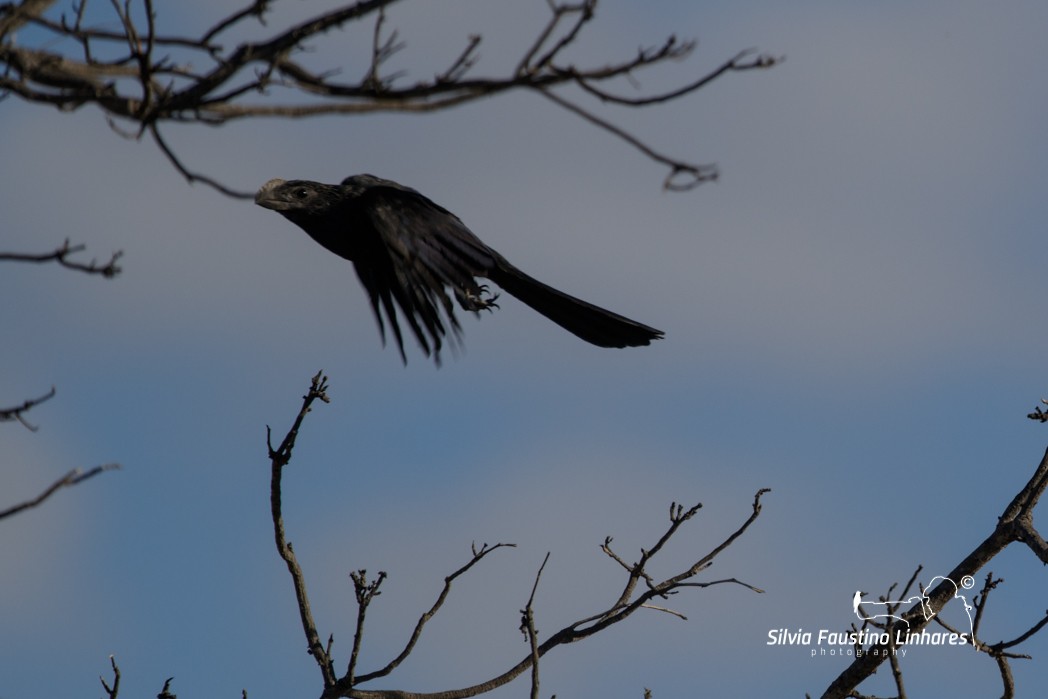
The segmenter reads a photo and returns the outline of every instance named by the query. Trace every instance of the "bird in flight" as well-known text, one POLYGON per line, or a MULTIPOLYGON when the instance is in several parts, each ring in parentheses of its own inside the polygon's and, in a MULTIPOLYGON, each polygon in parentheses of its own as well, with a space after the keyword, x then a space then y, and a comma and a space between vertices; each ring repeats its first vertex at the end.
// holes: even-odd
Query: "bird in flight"
POLYGON ((270 179, 256 194, 255 203, 282 214, 326 249, 352 262, 368 295, 384 344, 387 323, 406 364, 400 317, 407 324, 425 354, 438 362, 445 337, 457 342, 461 334, 451 294, 462 309, 476 313, 497 308, 496 295, 476 279, 486 279, 582 339, 597 346, 621 348, 647 345, 663 336, 663 332, 563 293, 525 274, 473 234, 458 217, 411 188, 367 174, 349 176, 337 186, 304 180, 270 179))

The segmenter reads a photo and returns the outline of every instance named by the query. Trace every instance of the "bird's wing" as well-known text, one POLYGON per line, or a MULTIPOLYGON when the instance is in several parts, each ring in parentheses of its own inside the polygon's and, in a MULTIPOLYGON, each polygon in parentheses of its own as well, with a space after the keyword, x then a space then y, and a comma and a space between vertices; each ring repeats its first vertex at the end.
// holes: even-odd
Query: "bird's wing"
POLYGON ((359 194, 358 209, 367 219, 364 223, 374 232, 373 249, 358 257, 355 268, 367 292, 384 340, 385 332, 384 313, 404 359, 403 340, 398 321, 397 307, 425 353, 432 354, 438 362, 443 339, 448 336, 457 341, 461 333, 448 287, 461 299, 478 297, 480 291, 474 277, 484 275, 494 265, 496 254, 486 246, 455 216, 419 193, 392 183, 371 184, 359 194))

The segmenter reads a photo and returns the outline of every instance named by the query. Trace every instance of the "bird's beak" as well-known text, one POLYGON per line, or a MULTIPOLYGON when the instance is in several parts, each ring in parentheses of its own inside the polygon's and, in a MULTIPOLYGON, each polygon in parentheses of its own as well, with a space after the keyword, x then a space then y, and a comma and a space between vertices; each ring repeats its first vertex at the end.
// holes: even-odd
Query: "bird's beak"
POLYGON ((264 184, 258 191, 255 196, 255 203, 260 206, 269 209, 278 211, 283 210, 288 208, 287 203, 277 195, 276 190, 286 181, 282 179, 272 179, 264 184))

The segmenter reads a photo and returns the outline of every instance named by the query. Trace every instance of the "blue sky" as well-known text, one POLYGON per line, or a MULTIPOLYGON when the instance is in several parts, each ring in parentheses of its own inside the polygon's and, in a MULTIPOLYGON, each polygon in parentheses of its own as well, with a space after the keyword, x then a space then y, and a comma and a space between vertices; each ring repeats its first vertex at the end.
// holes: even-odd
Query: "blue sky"
MULTIPOLYGON (((510 298, 481 322, 465 317, 465 353, 437 370, 416 352, 405 369, 393 349, 383 350, 354 272, 277 215, 184 182, 152 145, 120 139, 90 107, 69 115, 7 99, 2 105, 3 250, 46 251, 68 237, 102 260, 122 249, 124 274, 109 282, 50 267, 5 265, 0 405, 14 404, 57 386, 57 397, 31 414, 39 433, 4 425, 3 505, 29 497, 70 468, 114 461, 123 466, 1 526, 0 698, 89 695, 115 653, 127 696, 154 695, 170 675, 178 695, 271 697, 320 693, 319 680, 299 629, 290 582, 270 540, 265 425, 283 435, 314 372, 326 370, 333 401, 310 414, 285 481, 287 527, 308 577, 322 637, 334 632, 340 667, 349 651, 354 610, 348 572, 361 568, 390 574, 371 612, 362 666, 384 665, 474 542, 513 541, 462 580, 400 676, 376 686, 433 692, 480 682, 524 657, 517 616, 545 553, 551 554, 535 604, 540 633, 588 615, 618 594, 621 573, 597 548, 608 534, 628 561, 664 531, 669 502, 705 503, 701 513, 675 540, 655 572, 669 574, 706 552, 746 518, 755 490, 770 487, 761 519, 701 579, 736 577, 768 592, 725 586, 683 592, 670 602, 689 622, 654 611, 543 661, 543 695, 720 695, 819 694, 847 663, 765 643, 769 629, 845 628, 856 588, 879 594, 923 564, 928 577, 944 574, 984 538, 1044 453, 1045 428, 1023 418, 1045 393, 1043 283, 1048 94, 1038 59, 1048 12, 1042 3, 604 3, 577 57, 596 64, 672 34, 700 39, 694 58, 640 79, 645 88, 686 80, 750 46, 786 58, 775 70, 731 76, 675 104, 637 112, 604 111, 665 152, 721 166, 722 180, 685 195, 661 192, 662 169, 535 95, 511 95, 445 113, 168 129, 168 139, 188 165, 248 191, 272 177, 331 180, 366 171, 413 186, 451 210, 516 265, 548 283, 666 331, 666 339, 644 350, 610 351, 589 347, 510 298)), ((485 34, 478 74, 499 73, 543 25, 547 5, 538 1, 394 7, 388 18, 409 45, 392 67, 443 66, 475 31, 485 34)), ((991 563, 1004 580, 986 614, 985 640, 1016 637, 1047 607, 1042 565, 1017 547, 991 563)), ((912 695, 999 692, 996 667, 965 649, 915 649, 902 665, 912 695)), ((231 8, 158 2, 160 25, 196 29, 231 8)), ((1048 684, 1044 634, 1023 646, 1035 659, 1012 664, 1020 691, 1048 684)), ((353 54, 353 43, 336 33, 312 59, 353 54)), ((300 6, 280 3, 265 36, 300 6)), ((885 670, 862 689, 890 692, 885 670)), ((498 694, 521 696, 523 682, 498 694)))

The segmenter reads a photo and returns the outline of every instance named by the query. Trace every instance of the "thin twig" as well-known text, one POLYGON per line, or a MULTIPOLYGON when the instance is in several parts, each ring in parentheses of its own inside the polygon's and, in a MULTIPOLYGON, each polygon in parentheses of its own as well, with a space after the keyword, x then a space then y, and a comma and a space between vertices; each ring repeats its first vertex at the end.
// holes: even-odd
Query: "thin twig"
POLYGON ((571 14, 576 14, 575 23, 540 59, 530 66, 530 70, 534 72, 542 69, 549 65, 560 52, 575 41, 584 26, 593 19, 596 6, 596 0, 584 0, 577 5, 562 5, 557 8, 558 18, 571 14))
POLYGON ((355 672, 360 648, 362 643, 365 617, 369 606, 374 597, 380 594, 380 588, 387 575, 384 571, 379 571, 377 578, 368 584, 366 577, 366 570, 362 569, 350 574, 353 582, 358 606, 357 621, 353 639, 353 646, 346 676, 349 686, 355 685, 355 672))
MULTIPOLYGON (((752 48, 741 52, 714 70, 689 84, 671 91, 645 97, 629 98, 612 94, 595 87, 591 81, 582 77, 577 77, 577 84, 586 91, 603 101, 624 106, 637 107, 654 105, 674 100, 701 89, 728 72, 770 68, 781 63, 784 59, 762 54, 747 62, 741 60, 755 52, 752 48)), ((668 51, 674 44, 670 40, 663 49, 668 51)))
POLYGON ((474 544, 472 551, 472 558, 464 565, 449 575, 445 577, 443 587, 436 600, 429 610, 422 614, 418 620, 405 646, 395 658, 378 670, 361 675, 355 679, 355 683, 359 684, 389 675, 394 670, 410 655, 419 639, 425 626, 435 615, 440 609, 449 595, 453 581, 465 573, 489 554, 500 548, 507 547, 516 547, 511 543, 497 543, 491 546, 484 542, 478 550, 474 544))
POLYGON ((168 159, 190 184, 197 182, 201 182, 232 198, 245 199, 252 199, 254 195, 252 192, 238 191, 227 187, 211 177, 189 171, 181 162, 163 139, 155 123, 151 123, 148 128, 155 142, 168 159))
POLYGON ((117 699, 118 695, 121 676, 119 668, 115 660, 115 655, 110 655, 109 657, 114 676, 112 685, 109 685, 101 675, 99 678, 101 683, 109 699, 117 699))
POLYGON ((170 692, 170 687, 172 680, 173 682, 174 677, 170 677, 166 679, 161 691, 157 696, 157 699, 176 699, 176 696, 170 692))
POLYGON ((719 175, 717 166, 709 164, 705 165, 695 165, 671 158, 656 151, 633 135, 549 90, 537 90, 544 97, 631 145, 649 158, 670 168, 670 172, 663 181, 663 188, 672 191, 686 191, 706 182, 715 181, 719 175), (687 179, 682 180, 685 175, 687 179))
POLYGON ((475 63, 475 52, 482 41, 482 36, 475 34, 468 36, 468 41, 467 45, 456 59, 447 70, 437 76, 436 83, 454 83, 458 81, 472 68, 475 63))
POLYGON ((23 414, 38 405, 54 397, 56 390, 53 385, 51 390, 46 394, 38 398, 25 400, 21 405, 10 408, 0 409, 0 422, 16 420, 30 431, 36 432, 38 428, 24 419, 23 414))
POLYGON ((550 557, 550 552, 547 552, 536 574, 530 596, 525 607, 521 612, 522 617, 521 624, 521 630, 529 644, 531 653, 531 686, 530 695, 531 699, 538 699, 540 680, 538 644, 537 638, 538 632, 535 626, 533 604, 542 573, 550 557))
POLYGON ((86 471, 77 468, 70 471, 55 481, 36 497, 18 504, 0 512, 0 519, 7 518, 25 510, 37 507, 62 488, 77 485, 103 472, 120 468, 115 462, 92 467, 86 471))
POLYGON ((122 251, 115 252, 107 263, 100 265, 93 259, 88 263, 81 263, 69 258, 87 248, 83 245, 71 245, 68 238, 62 244, 52 252, 39 254, 9 253, 0 253, 0 261, 12 261, 37 263, 56 262, 63 267, 93 275, 98 275, 108 279, 117 276, 122 270, 116 263, 123 255, 122 251))
POLYGON ((199 42, 202 45, 209 45, 215 36, 248 17, 256 17, 260 23, 264 24, 264 14, 268 8, 270 0, 256 0, 246 7, 232 14, 219 22, 208 30, 201 38, 199 42))

